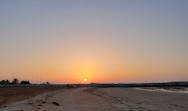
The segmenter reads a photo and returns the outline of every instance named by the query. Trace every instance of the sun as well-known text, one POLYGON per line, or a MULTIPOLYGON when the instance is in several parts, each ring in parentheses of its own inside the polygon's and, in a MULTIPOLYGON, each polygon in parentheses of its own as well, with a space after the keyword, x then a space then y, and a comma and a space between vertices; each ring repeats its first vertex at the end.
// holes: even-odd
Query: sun
POLYGON ((84 79, 85 83, 87 80, 88 79, 84 79))

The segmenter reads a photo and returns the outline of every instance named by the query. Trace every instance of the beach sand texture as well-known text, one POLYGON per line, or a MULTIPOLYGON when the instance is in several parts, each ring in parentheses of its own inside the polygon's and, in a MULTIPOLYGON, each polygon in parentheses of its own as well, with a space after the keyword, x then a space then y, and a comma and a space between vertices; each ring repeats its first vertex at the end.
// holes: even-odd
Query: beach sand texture
POLYGON ((133 88, 74 88, 70 89, 66 88, 64 88, 56 91, 52 91, 37 95, 37 96, 14 103, 5 107, 1 106, 0 111, 187 111, 188 107, 188 95, 187 93, 183 93, 165 92, 153 91, 141 90, 133 88))

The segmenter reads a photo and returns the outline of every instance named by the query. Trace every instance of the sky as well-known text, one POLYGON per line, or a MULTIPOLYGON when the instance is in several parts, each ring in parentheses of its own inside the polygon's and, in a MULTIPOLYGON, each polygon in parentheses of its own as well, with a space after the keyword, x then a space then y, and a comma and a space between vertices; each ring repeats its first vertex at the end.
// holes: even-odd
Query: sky
POLYGON ((128 83, 151 82, 188 81, 188 0, 29 0, 0 0, 0 80, 17 78, 21 80, 29 80, 33 83, 41 83, 47 81, 51 83, 113 83, 128 83), (85 78, 89 81, 84 81, 85 78))

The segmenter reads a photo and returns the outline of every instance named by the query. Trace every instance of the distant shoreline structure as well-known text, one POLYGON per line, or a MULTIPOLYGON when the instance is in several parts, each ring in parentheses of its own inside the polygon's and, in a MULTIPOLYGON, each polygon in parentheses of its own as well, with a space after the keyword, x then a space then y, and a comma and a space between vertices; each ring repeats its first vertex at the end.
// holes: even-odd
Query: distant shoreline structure
POLYGON ((175 82, 171 82, 155 83, 125 83, 127 84, 121 83, 98 83, 82 84, 0 84, 0 87, 67 87, 67 85, 73 85, 77 87, 188 87, 188 81, 179 81, 175 82))

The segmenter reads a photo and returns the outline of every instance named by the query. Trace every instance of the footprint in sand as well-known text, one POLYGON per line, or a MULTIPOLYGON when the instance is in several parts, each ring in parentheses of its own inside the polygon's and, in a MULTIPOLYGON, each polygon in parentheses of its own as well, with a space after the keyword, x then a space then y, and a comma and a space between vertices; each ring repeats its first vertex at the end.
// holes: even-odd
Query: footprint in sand
POLYGON ((60 106, 59 103, 55 102, 53 102, 51 103, 57 106, 60 106))

